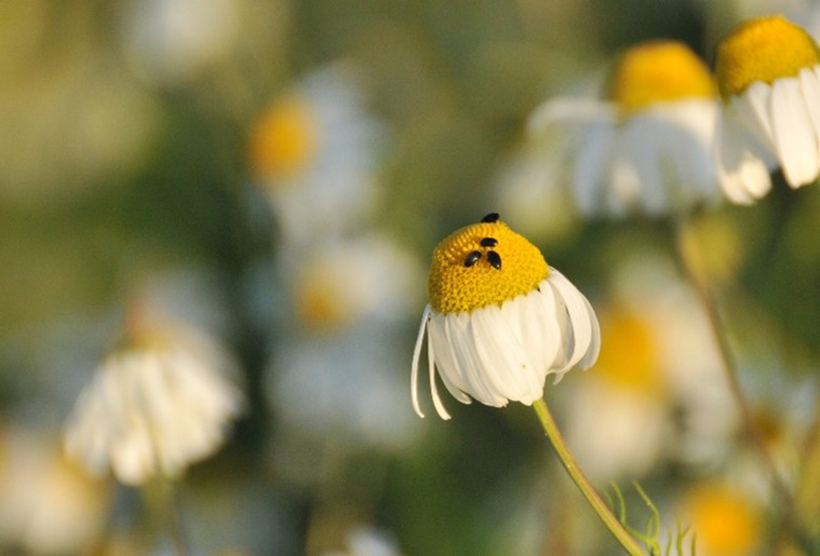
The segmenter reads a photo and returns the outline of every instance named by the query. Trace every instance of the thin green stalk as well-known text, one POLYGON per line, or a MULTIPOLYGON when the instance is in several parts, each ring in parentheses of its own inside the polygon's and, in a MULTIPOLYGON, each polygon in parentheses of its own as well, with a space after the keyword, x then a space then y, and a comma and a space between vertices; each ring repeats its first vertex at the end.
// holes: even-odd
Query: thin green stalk
MULTIPOLYGON (((791 491, 783 480, 765 443, 763 434, 754 418, 753 413, 742 391, 736 362, 729 345, 728 336, 707 278, 705 270, 697 257, 697 253, 688 252, 685 237, 685 222, 681 219, 676 222, 676 255, 706 314, 714 338, 717 345, 729 391, 740 415, 742 426, 749 443, 757 453, 760 461, 770 476, 773 489, 783 509, 783 521, 801 547, 806 548, 812 546, 803 527, 795 513, 795 499, 791 491)), ((690 250, 695 247, 689 244, 690 250)))
POLYGON ((606 526, 628 554, 633 556, 645 554, 637 542, 627 531, 594 489, 582 471, 568 447, 543 399, 538 399, 533 406, 543 428, 562 464, 578 488, 606 526))
POLYGON ((761 461, 771 477, 773 487, 784 508, 788 511, 794 507, 794 501, 790 491, 786 486, 779 474, 764 441, 762 432, 756 422, 752 411, 742 391, 736 362, 729 345, 728 337, 715 300, 706 278, 704 269, 698 267, 692 256, 686 249, 684 224, 680 221, 677 228, 676 254, 689 282, 693 287, 705 313, 711 329, 712 335, 717 345, 724 373, 732 399, 740 415, 742 427, 752 447, 756 450, 761 461))

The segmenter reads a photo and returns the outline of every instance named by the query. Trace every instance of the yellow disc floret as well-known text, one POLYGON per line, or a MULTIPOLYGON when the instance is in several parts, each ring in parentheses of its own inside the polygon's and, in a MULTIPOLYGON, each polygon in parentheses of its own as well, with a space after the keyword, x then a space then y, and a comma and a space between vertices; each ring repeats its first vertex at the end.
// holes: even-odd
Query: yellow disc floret
POLYGON ((663 388, 662 377, 659 369, 657 348, 651 325, 648 321, 632 311, 622 308, 614 308, 604 313, 601 320, 604 333, 602 340, 602 350, 595 367, 601 377, 614 386, 631 391, 654 395, 660 394, 663 388))
POLYGON ((806 31, 790 22, 780 15, 755 18, 740 25, 723 38, 717 47, 716 60, 716 74, 721 95, 725 99, 742 93, 753 83, 759 81, 770 84, 780 78, 797 76, 802 68, 810 68, 820 63, 820 52, 816 43, 806 31))
POLYGON ((653 40, 638 45, 629 49, 621 56, 614 69, 609 85, 609 99, 618 104, 621 110, 627 114, 642 110, 656 103, 669 102, 689 98, 713 98, 716 93, 714 82, 707 66, 689 47, 679 41, 667 40, 653 40))
POLYGON ((688 495, 685 505, 692 527, 696 531, 699 551, 702 544, 707 553, 722 554, 748 554, 755 553, 761 539, 762 527, 762 518, 761 513, 754 503, 743 494, 724 485, 701 485, 688 495))
POLYGON ((261 117, 252 134, 250 146, 250 162, 254 170, 260 175, 286 176, 302 170, 314 156, 318 139, 317 127, 311 110, 307 103, 297 98, 287 97, 274 102, 265 114, 261 117))
POLYGON ((534 290, 549 273, 547 263, 539 250, 525 238, 514 232, 504 222, 492 221, 470 225, 456 231, 438 244, 434 251, 432 265, 428 279, 428 292, 431 307, 439 313, 451 313, 469 311, 493 304, 499 304, 534 290))

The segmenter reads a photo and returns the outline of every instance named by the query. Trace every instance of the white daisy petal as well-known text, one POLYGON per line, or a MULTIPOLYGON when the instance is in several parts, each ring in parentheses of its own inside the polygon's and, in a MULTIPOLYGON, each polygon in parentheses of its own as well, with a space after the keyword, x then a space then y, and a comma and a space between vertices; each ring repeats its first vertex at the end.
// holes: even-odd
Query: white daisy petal
POLYGON ((815 180, 818 172, 818 142, 800 85, 800 81, 794 78, 775 80, 769 101, 772 121, 772 129, 776 151, 781 162, 783 172, 787 182, 793 187, 799 187, 815 180))
POLYGON ((755 155, 750 144, 755 139, 744 134, 733 116, 729 113, 724 113, 719 119, 716 130, 715 145, 715 164, 719 182, 727 198, 734 203, 748 205, 764 195, 770 189, 771 183, 768 169, 760 158, 755 155))
POLYGON ((572 353, 568 362, 562 370, 566 370, 576 365, 588 352, 593 342, 594 319, 594 312, 591 316, 587 308, 587 302, 583 295, 558 271, 551 269, 549 280, 558 291, 566 304, 572 327, 574 342, 572 353))
POLYGON ((413 354, 411 369, 411 399, 414 410, 419 417, 424 418, 424 415, 420 408, 418 397, 418 371, 420 355, 428 321, 429 321, 431 309, 428 304, 424 310, 421 321, 413 354))
POLYGON ((432 343, 428 342, 428 370, 431 394, 435 408, 439 416, 444 420, 449 420, 451 417, 444 407, 439 397, 435 379, 435 353, 432 343))
POLYGON ((611 125, 599 124, 590 126, 582 139, 582 144, 574 162, 572 175, 574 195, 580 211, 585 214, 590 215, 595 214, 600 209, 602 190, 602 183, 608 163, 614 135, 614 129, 611 125))
POLYGON ((772 91, 768 84, 761 82, 755 82, 742 95, 731 100, 729 109, 736 112, 739 120, 745 123, 748 130, 765 146, 774 148, 773 137, 773 132, 769 117, 770 112, 769 108, 772 91))
POLYGON ((814 131, 816 137, 820 137, 820 80, 815 71, 805 68, 800 71, 799 77, 801 89, 814 131))

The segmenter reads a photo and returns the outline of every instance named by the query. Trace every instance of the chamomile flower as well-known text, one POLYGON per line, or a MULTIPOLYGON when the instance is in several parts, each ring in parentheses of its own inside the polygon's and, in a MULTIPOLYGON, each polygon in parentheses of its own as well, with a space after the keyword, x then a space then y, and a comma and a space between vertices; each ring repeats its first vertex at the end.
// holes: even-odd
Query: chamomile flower
POLYGON ((281 261, 284 298, 271 363, 266 378, 270 405, 281 423, 280 431, 296 433, 301 448, 311 442, 320 445, 329 438, 346 440, 349 445, 376 447, 382 450, 398 450, 412 443, 418 426, 411 412, 393 411, 405 395, 402 366, 395 358, 396 347, 401 339, 422 278, 417 261, 397 244, 381 234, 372 233, 340 241, 330 241, 304 253, 295 261, 281 261))
POLYGON ((212 454, 223 444, 229 424, 244 408, 244 396, 235 381, 236 363, 219 343, 200 332, 182 326, 140 322, 134 328, 124 346, 110 354, 101 365, 92 381, 81 393, 66 429, 65 448, 69 456, 81 462, 90 472, 101 473, 110 468, 121 483, 139 485, 154 476, 177 477, 191 464, 212 454))
POLYGON ((727 197, 735 203, 749 204, 765 195, 771 188, 769 172, 779 165, 787 182, 793 189, 814 182, 820 171, 820 49, 808 33, 781 16, 765 16, 752 19, 738 26, 719 43, 716 55, 716 78, 724 102, 716 133, 715 157, 720 183, 727 197))
POLYGON ((259 117, 252 130, 249 143, 249 164, 268 197, 284 239, 298 243, 348 230, 368 217, 375 206, 377 148, 384 134, 381 124, 367 112, 364 90, 356 73, 350 66, 338 65, 311 72, 270 102, 267 108, 259 117))
POLYGON ((418 368, 423 341, 427 335, 429 379, 434 408, 442 419, 450 418, 438 395, 435 378, 436 369, 448 391, 460 402, 469 404, 473 398, 486 405, 503 408, 510 400, 529 405, 542 397, 547 374, 556 374, 556 382, 575 365, 588 369, 597 359, 600 345, 600 331, 597 319, 589 302, 560 272, 549 266, 537 248, 498 219, 498 214, 492 213, 479 222, 455 231, 435 247, 428 283, 429 302, 424 311, 412 360, 412 403, 417 414, 423 417, 418 398, 418 368))
POLYGON ((618 216, 633 212, 655 215, 717 198, 718 190, 710 153, 717 109, 715 85, 707 66, 683 43, 670 40, 653 40, 632 47, 623 54, 615 65, 607 85, 606 100, 554 99, 539 107, 528 122, 529 137, 544 145, 544 158, 548 160, 555 149, 555 135, 572 162, 565 180, 570 183, 579 211, 588 216, 607 214, 618 216))

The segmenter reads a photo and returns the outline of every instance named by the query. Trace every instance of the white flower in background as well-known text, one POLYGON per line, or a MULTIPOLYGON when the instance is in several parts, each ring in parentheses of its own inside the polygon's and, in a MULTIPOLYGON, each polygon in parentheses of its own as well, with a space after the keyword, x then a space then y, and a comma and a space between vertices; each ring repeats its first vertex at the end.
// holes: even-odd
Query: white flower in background
POLYGON ((682 282, 670 262, 646 253, 624 261, 614 276, 610 294, 611 302, 601 313, 603 334, 601 358, 593 369, 571 385, 565 398, 568 440, 586 472, 599 482, 649 473, 663 458, 672 458, 688 464, 719 464, 730 450, 739 423, 721 367, 720 359, 706 319, 693 292, 682 282))
POLYGON ((133 485, 140 484, 157 475, 177 477, 190 465, 211 455, 223 444, 228 426, 244 408, 244 397, 236 382, 239 377, 235 361, 221 344, 200 332, 180 325, 144 319, 138 316, 124 345, 106 357, 93 378, 80 395, 66 428, 65 448, 69 456, 80 461, 92 472, 101 473, 110 469, 121 482, 133 485))
POLYGON ((406 395, 403 364, 397 353, 421 277, 416 261, 383 236, 367 235, 355 239, 330 241, 307 252, 297 261, 283 261, 285 287, 290 293, 291 312, 280 324, 268 378, 270 404, 286 429, 296 431, 302 440, 346 439, 353 443, 390 449, 403 447, 414 438, 417 429, 411 411, 400 411, 406 395))
POLYGON ((671 405, 669 401, 668 385, 665 381, 653 324, 646 316, 624 306, 612 306, 601 312, 602 335, 602 352, 594 368, 574 384, 567 394, 566 404, 567 418, 567 438, 578 460, 591 480, 603 483, 625 477, 633 479, 646 473, 660 458, 672 437, 671 405))
POLYGON ((460 402, 470 404, 471 397, 486 405, 503 408, 510 400, 529 405, 542 397, 547 374, 556 374, 556 381, 575 365, 586 368, 595 363, 600 345, 600 332, 594 311, 584 296, 558 271, 548 266, 538 248, 498 220, 498 214, 492 213, 478 223, 459 229, 446 238, 435 248, 428 283, 429 303, 424 311, 412 361, 412 403, 417 414, 423 417, 418 398, 418 367, 423 340, 427 336, 429 381, 435 410, 443 420, 450 418, 439 397, 435 383, 436 369, 448 391, 460 402))
POLYGON ((285 240, 301 244, 308 240, 357 228, 363 220, 368 220, 374 207, 376 188, 376 160, 383 133, 379 123, 368 113, 361 84, 352 66, 338 65, 311 72, 289 89, 273 100, 257 120, 251 133, 249 148, 250 167, 267 194, 285 240))
POLYGON ((17 547, 33 554, 73 554, 88 553, 105 528, 112 493, 105 482, 93 479, 62 456, 57 440, 33 428, 6 422, 0 425, 0 548, 17 547))
POLYGON ((161 84, 175 83, 191 79, 221 59, 226 57, 239 37, 241 28, 240 7, 237 0, 145 0, 131 5, 129 10, 125 10, 122 35, 127 61, 136 73, 149 81, 161 84))
POLYGON ((718 44, 716 56, 716 77, 724 102, 716 134, 715 156, 720 182, 727 197, 735 203, 749 204, 764 196, 771 188, 769 172, 779 165, 788 184, 794 189, 814 182, 820 171, 820 52, 816 43, 806 31, 779 16, 767 16, 750 20, 738 26, 718 44))
POLYGON ((715 86, 707 66, 684 43, 668 40, 656 40, 640 44, 627 50, 616 63, 609 81, 606 101, 571 99, 551 99, 535 111, 528 124, 530 140, 543 145, 545 162, 549 164, 556 141, 561 142, 560 151, 568 153, 571 161, 566 171, 570 174, 561 181, 569 182, 578 208, 585 216, 608 214, 619 216, 631 212, 643 212, 653 216, 719 197, 711 156, 711 145, 717 109, 715 86))

